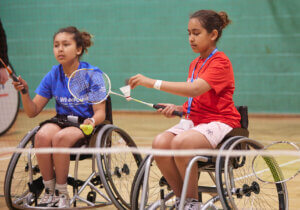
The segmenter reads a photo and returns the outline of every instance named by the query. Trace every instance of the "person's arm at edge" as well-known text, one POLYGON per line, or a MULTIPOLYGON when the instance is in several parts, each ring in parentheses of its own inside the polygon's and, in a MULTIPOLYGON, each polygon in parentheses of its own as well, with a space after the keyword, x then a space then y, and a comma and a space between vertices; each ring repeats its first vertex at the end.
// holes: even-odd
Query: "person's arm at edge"
MULTIPOLYGON (((204 80, 200 78, 199 78, 193 81, 193 83, 189 82, 174 82, 162 81, 160 88, 160 90, 166 92, 177 95, 187 97, 193 97, 198 96, 210 90, 211 88, 209 84, 204 80)), ((152 79, 144 76, 140 74, 137 74, 129 79, 129 83, 132 89, 140 85, 149 88, 153 88, 156 81, 155 79, 152 79)))

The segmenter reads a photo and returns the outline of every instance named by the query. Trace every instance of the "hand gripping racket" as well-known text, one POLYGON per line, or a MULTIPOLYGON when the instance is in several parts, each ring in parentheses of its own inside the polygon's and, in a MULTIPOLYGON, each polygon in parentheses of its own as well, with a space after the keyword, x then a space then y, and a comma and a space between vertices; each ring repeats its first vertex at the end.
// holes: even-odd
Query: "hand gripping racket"
MULTIPOLYGON (((156 109, 164 109, 166 106, 165 105, 155 104, 145 102, 134 98, 130 97, 130 100, 132 100, 136 102, 141 103, 148 106, 153 108, 156 109)), ((173 111, 172 115, 178 116, 181 117, 183 116, 183 112, 175 111, 173 111)))
MULTIPOLYGON (((13 81, 18 82, 19 82, 18 78, 17 77, 13 71, 7 67, 3 60, 0 58, 0 61, 3 65, 5 69, 6 69, 10 76, 13 80, 13 81)), ((26 95, 27 91, 26 89, 22 89, 21 91, 24 95, 25 93, 26 95)))
MULTIPOLYGON (((79 69, 73 72, 70 76, 68 83, 68 87, 69 91, 73 97, 82 102, 93 104, 97 104, 103 102, 107 98, 109 94, 113 94, 121 97, 126 98, 124 95, 111 91, 111 83, 109 77, 105 73, 98 69, 90 69, 82 68, 84 69, 79 69)), ((144 104, 148 106, 156 109, 165 108, 163 105, 153 104, 141 101, 137 99, 131 98, 131 100, 144 104)), ((175 111, 174 110, 173 114, 181 117, 183 113, 175 111)))

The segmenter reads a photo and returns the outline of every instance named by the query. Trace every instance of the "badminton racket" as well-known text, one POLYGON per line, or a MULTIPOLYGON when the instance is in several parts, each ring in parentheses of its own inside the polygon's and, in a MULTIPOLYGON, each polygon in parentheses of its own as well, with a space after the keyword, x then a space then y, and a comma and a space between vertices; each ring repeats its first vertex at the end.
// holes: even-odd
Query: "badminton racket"
MULTIPOLYGON (((288 155, 278 155, 274 156, 264 155, 255 156, 252 162, 252 169, 255 176, 261 181, 267 183, 280 183, 288 181, 292 179, 299 173, 300 167, 300 161, 299 157, 296 157, 288 155)), ((272 151, 273 150, 278 150, 299 151, 299 147, 295 144, 291 142, 285 141, 279 141, 271 144, 265 147, 264 150, 272 151)))
MULTIPOLYGON (((68 83, 68 89, 72 96, 78 100, 86 103, 93 104, 97 104, 103 102, 107 98, 109 94, 113 94, 121 97, 126 98, 124 95, 111 91, 111 83, 109 77, 105 73, 98 69, 90 69, 82 68, 84 69, 79 69, 75 71, 70 75, 68 83)), ((165 106, 161 105, 148 103, 131 97, 131 100, 148 106, 156 109, 165 108, 165 106)), ((174 111, 172 115, 182 116, 181 112, 174 111)))
MULTIPOLYGON (((10 76, 13 80, 13 81, 18 82, 19 82, 18 78, 17 77, 13 71, 9 68, 7 66, 1 58, 0 59, 1 64, 2 63, 4 67, 7 71, 10 76)), ((27 90, 26 89, 22 89, 21 91, 23 94, 27 93, 27 90)))
MULTIPOLYGON (((132 100, 139 103, 146 105, 155 109, 164 109, 166 106, 165 105, 155 104, 145 102, 134 98, 130 97, 130 100, 132 100)), ((178 111, 173 111, 172 114, 173 115, 177 116, 182 117, 183 113, 178 111)))

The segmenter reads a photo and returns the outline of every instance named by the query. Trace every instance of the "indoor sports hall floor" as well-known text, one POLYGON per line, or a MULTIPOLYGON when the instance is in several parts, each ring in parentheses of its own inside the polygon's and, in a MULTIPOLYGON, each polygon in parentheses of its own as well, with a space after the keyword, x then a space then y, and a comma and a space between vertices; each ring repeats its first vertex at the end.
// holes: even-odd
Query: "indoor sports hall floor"
MULTIPOLYGON (((167 119, 162 116, 157 114, 154 112, 132 113, 128 112, 114 112, 113 116, 114 118, 114 124, 126 131, 134 139, 138 146, 149 147, 154 136, 177 122, 178 118, 167 119)), ((300 146, 300 117, 265 116, 257 115, 250 115, 249 119, 249 123, 250 138, 261 141, 265 144, 271 143, 272 141, 285 140, 294 142, 300 146)), ((23 112, 19 113, 17 120, 12 129, 4 135, 0 137, 0 148, 11 147, 15 147, 26 133, 40 122, 54 115, 54 113, 50 111, 45 111, 37 117, 32 119, 27 118, 23 112)), ((290 209, 299 209, 300 203, 299 196, 300 198, 300 174, 292 180, 288 182, 288 191, 289 195, 290 209)), ((6 168, 11 154, 0 154, 0 203, 0 209, 6 209, 3 192, 3 185, 6 168)), ((114 206, 103 207, 102 209, 114 209, 114 206)))

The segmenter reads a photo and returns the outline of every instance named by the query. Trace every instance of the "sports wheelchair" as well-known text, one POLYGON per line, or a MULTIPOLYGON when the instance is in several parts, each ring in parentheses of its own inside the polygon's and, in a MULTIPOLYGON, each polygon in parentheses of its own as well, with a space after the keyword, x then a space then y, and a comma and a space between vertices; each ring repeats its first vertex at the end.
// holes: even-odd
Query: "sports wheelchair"
MULTIPOLYGON (((143 158, 139 154, 125 153, 115 153, 113 154, 71 154, 70 157, 71 162, 70 167, 70 173, 67 180, 68 186, 68 190, 74 193, 69 193, 71 207, 80 208, 95 208, 113 204, 119 209, 125 209, 130 208, 130 189, 133 178, 143 158)), ((44 188, 40 171, 35 155, 31 153, 26 154, 18 153, 14 153, 9 163, 5 178, 4 190, 6 203, 9 209, 42 209, 45 207, 36 207, 41 194, 44 188)), ((106 119, 104 123, 96 127, 93 135, 88 143, 79 140, 73 147, 86 147, 105 148, 116 147, 120 148, 129 147, 136 147, 136 145, 130 136, 123 130, 112 124, 113 122, 112 117, 111 100, 109 96, 106 102, 106 119)), ((34 148, 34 138, 39 128, 39 125, 27 133, 18 146, 18 148, 34 148)))
MULTIPOLYGON (((203 204, 201 209, 288 209, 288 197, 287 188, 285 183, 279 183, 275 184, 260 182, 253 173, 252 168, 252 162, 255 157, 237 156, 226 156, 218 155, 217 157, 198 155, 191 159, 187 167, 181 197, 179 209, 183 209, 191 167, 196 163, 198 164, 198 176, 204 172, 204 184, 199 179, 198 186, 199 201, 203 204)), ((141 164, 135 176, 132 187, 131 194, 131 201, 132 209, 175 209, 175 196, 167 182, 156 165, 152 155, 148 155, 141 164)), ((241 128, 236 128, 226 135, 222 142, 217 147, 220 151, 247 150, 259 150, 265 148, 262 144, 254 140, 248 138, 249 134, 248 129, 248 111, 247 106, 238 106, 237 108, 241 116, 241 128)))

